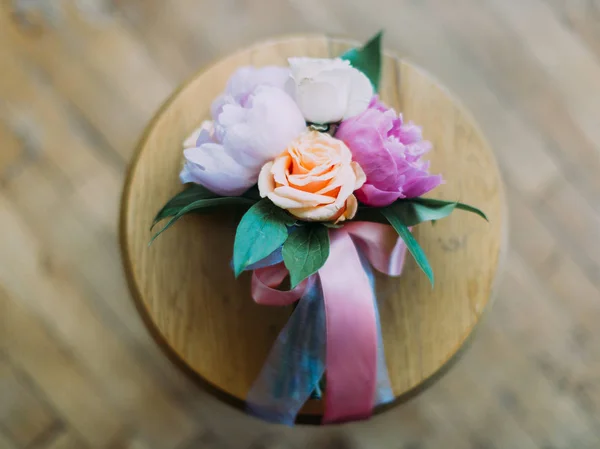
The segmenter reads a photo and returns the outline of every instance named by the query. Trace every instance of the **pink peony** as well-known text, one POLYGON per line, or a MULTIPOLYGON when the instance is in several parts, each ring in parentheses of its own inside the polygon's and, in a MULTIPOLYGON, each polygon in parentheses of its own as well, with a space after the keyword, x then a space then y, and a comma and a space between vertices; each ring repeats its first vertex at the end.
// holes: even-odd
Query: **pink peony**
POLYGON ((184 143, 184 151, 185 163, 180 175, 180 181, 197 183, 220 195, 238 196, 256 183, 261 167, 284 151, 289 143, 303 133, 306 128, 305 121, 295 101, 282 89, 290 70, 273 67, 260 69, 244 68, 237 71, 229 81, 225 93, 216 99, 212 107, 213 121, 204 122, 184 143))
POLYGON ((401 116, 381 102, 374 96, 368 109, 360 114, 343 121, 340 125, 335 136, 346 143, 353 155, 353 160, 358 162, 366 174, 367 181, 356 193, 357 199, 367 205, 377 207, 387 206, 399 198, 409 198, 421 196, 436 187, 443 182, 441 175, 429 175, 429 162, 421 160, 421 156, 431 149, 431 143, 422 140, 421 129, 411 122, 404 124, 401 116))

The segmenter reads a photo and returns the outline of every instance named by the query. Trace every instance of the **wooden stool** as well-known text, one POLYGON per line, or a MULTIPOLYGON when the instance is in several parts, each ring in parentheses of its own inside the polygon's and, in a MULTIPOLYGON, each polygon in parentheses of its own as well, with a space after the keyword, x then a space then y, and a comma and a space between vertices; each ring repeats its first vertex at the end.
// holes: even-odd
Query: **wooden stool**
MULTIPOLYGON (((271 41, 241 51, 213 65, 190 80, 167 101, 147 128, 132 164, 124 190, 121 219, 121 241, 125 268, 133 296, 153 333, 164 347, 208 383, 241 403, 258 374, 273 342, 293 309, 255 305, 250 296, 250 277, 247 273, 235 281, 230 264, 235 227, 240 217, 232 213, 185 217, 149 247, 150 225, 155 214, 169 197, 182 189, 178 176, 182 163, 182 142, 187 135, 209 116, 210 104, 223 89, 231 73, 242 65, 286 65, 287 58, 293 56, 328 57, 337 56, 350 47, 349 43, 320 36, 306 36, 271 41)), ((447 92, 428 75, 408 62, 386 55, 383 69, 381 95, 384 102, 402 112, 405 118, 423 127, 424 137, 433 143, 434 149, 429 155, 433 173, 443 173, 446 183, 432 192, 435 198, 467 202, 484 210, 490 219, 489 224, 474 215, 458 211, 434 225, 428 223, 417 226, 414 233, 427 254, 436 277, 433 290, 410 256, 400 279, 377 276, 377 287, 385 350, 393 391, 400 402, 419 391, 447 367, 473 331, 490 299, 505 237, 505 217, 502 185, 492 152, 473 120, 447 92)), ((311 401, 304 407, 304 414, 321 414, 321 401, 311 401)))

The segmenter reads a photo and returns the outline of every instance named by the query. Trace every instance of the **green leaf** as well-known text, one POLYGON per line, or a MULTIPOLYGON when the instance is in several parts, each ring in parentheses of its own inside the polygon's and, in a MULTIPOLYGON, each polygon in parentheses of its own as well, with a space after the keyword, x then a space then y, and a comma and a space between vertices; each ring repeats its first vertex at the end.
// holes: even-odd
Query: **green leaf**
POLYGON ((282 249, 283 259, 286 267, 290 273, 291 288, 293 288, 305 279, 316 272, 323 266, 329 255, 329 237, 328 228, 320 224, 311 224, 306 226, 302 226, 294 228, 285 242, 282 249))
POLYGON ((247 267, 265 258, 284 243, 288 237, 287 227, 293 225, 296 221, 290 215, 267 199, 263 199, 252 206, 241 219, 237 229, 234 243, 233 258, 234 270, 236 278, 247 267))
MULTIPOLYGON (((457 203, 449 203, 432 206, 428 206, 408 200, 398 200, 387 207, 392 210, 398 219, 405 225, 410 227, 426 221, 434 221, 445 217, 451 214, 457 203)), ((388 220, 382 215, 381 208, 365 207, 359 207, 358 211, 354 218, 355 221, 367 221, 388 224, 388 220)))
POLYGON ((217 195, 199 184, 190 184, 187 188, 174 196, 168 201, 158 213, 154 219, 151 229, 160 221, 168 217, 176 215, 183 208, 199 200, 217 198, 217 195))
POLYGON ((255 200, 255 201, 259 201, 262 199, 261 198, 258 187, 255 185, 242 194, 243 197, 255 200))
POLYGON ((361 48, 354 48, 341 55, 341 59, 348 60, 352 66, 364 73, 371 82, 375 90, 378 91, 381 74, 381 66, 382 62, 381 51, 381 40, 383 32, 382 30, 374 36, 361 48))
POLYGON ((216 197, 218 198, 202 199, 193 202, 184 207, 180 208, 178 212, 171 218, 163 228, 154 235, 149 243, 149 245, 161 234, 173 225, 177 221, 186 214, 194 212, 203 211, 217 207, 227 205, 250 205, 254 204, 254 201, 243 197, 216 197))
MULTIPOLYGON (((394 213, 403 224, 409 227, 428 221, 434 222, 450 215, 456 208, 475 213, 483 218, 487 220, 485 214, 478 209, 463 203, 423 198, 411 198, 409 199, 401 199, 396 201, 387 207, 392 209, 394 213)), ((382 209, 360 206, 354 219, 356 221, 368 221, 382 223, 387 223, 379 211, 382 209)))
POLYGON ((402 218, 397 215, 394 211, 394 209, 389 206, 381 209, 381 212, 396 231, 406 244, 407 248, 413 256, 418 265, 427 276, 433 287, 434 279, 433 272, 431 267, 423 250, 415 239, 406 225, 402 222, 402 218))
POLYGON ((361 221, 374 222, 384 224, 388 224, 388 222, 385 218, 381 213, 381 208, 370 207, 364 206, 359 206, 357 212, 352 221, 361 221))
POLYGON ((423 205, 430 207, 439 207, 448 204, 455 204, 455 208, 473 213, 474 213, 487 221, 489 221, 485 213, 479 209, 473 206, 464 203, 458 202, 450 202, 442 200, 418 197, 410 200, 414 202, 423 205))
POLYGON ((444 204, 427 205, 411 200, 399 200, 388 206, 401 221, 405 226, 410 227, 426 221, 435 221, 446 217, 452 213, 456 206, 456 203, 448 202, 444 202, 444 204))

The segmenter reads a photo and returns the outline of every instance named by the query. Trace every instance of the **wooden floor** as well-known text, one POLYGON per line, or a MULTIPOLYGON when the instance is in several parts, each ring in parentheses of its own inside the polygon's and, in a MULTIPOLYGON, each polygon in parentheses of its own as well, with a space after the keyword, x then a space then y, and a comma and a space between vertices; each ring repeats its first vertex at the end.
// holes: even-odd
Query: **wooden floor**
POLYGON ((600 447, 600 2, 596 0, 169 0, 0 0, 0 449, 136 448, 143 449, 353 447, 407 449, 443 448, 572 449, 600 447), (363 423, 326 429, 313 427, 279 428, 254 420, 203 392, 166 359, 149 336, 131 302, 121 268, 117 234, 117 219, 124 172, 143 128, 163 100, 183 81, 205 64, 257 39, 298 32, 322 32, 364 39, 382 27, 386 32, 386 46, 427 69, 458 96, 477 118, 495 150, 505 178, 510 214, 510 251, 496 301, 466 355, 440 382, 412 401, 363 423))

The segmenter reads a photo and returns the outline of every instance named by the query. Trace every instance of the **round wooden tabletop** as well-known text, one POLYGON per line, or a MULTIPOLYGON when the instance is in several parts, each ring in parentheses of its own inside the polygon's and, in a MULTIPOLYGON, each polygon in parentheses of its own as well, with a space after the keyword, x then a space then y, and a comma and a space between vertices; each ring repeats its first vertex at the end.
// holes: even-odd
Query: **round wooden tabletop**
MULTIPOLYGON (((240 217, 232 213, 185 217, 149 247, 150 225, 155 214, 168 199, 182 188, 178 176, 182 161, 182 142, 189 133, 208 117, 211 102, 224 88, 229 77, 236 68, 246 65, 285 65, 289 56, 333 57, 350 47, 349 42, 318 36, 301 36, 262 43, 229 56, 195 76, 169 99, 146 129, 131 167, 124 191, 121 218, 121 241, 125 268, 133 295, 153 333, 164 346, 209 384, 237 399, 243 400, 260 369, 274 340, 290 314, 291 307, 280 308, 255 305, 250 296, 250 277, 246 274, 235 280, 230 265, 235 227, 240 217)), ((484 210, 489 218, 489 224, 474 215, 458 211, 434 225, 428 223, 416 226, 414 234, 429 258, 436 278, 434 289, 410 257, 400 279, 377 277, 377 288, 385 350, 393 391, 399 399, 410 396, 435 376, 457 353, 478 323, 491 296, 505 238, 504 200, 500 176, 491 150, 472 118, 435 80, 410 63, 386 54, 380 92, 383 101, 402 112, 405 118, 422 126, 425 138, 433 143, 434 149, 429 155, 434 173, 442 173, 446 183, 433 191, 433 197, 466 202, 484 210)), ((320 413, 320 403, 315 401, 305 407, 305 413, 320 413)))

